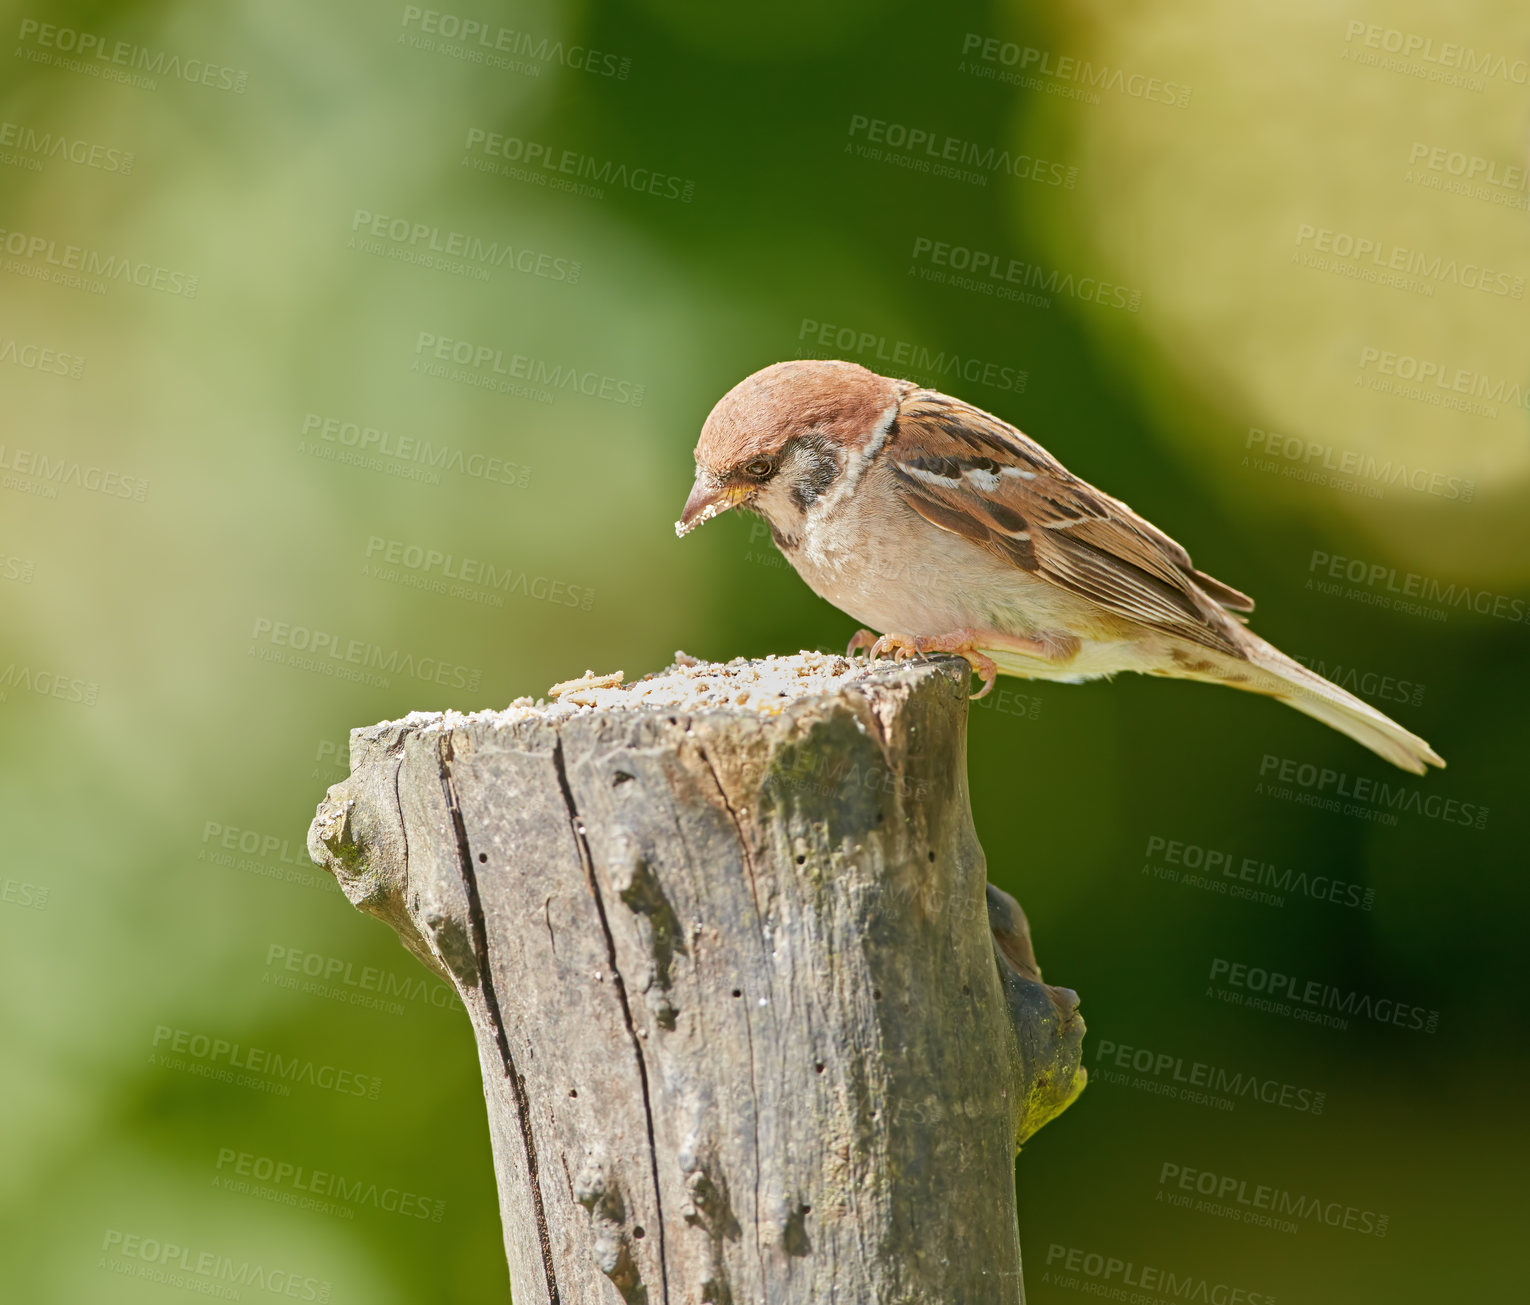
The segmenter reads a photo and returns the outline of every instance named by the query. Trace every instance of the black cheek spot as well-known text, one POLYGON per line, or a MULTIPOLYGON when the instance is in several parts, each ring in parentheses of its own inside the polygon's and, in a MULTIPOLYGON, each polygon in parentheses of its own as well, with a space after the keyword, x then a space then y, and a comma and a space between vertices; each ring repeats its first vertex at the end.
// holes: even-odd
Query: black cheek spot
POLYGON ((833 485, 840 475, 838 462, 831 450, 809 447, 802 451, 807 463, 801 475, 792 486, 791 495, 794 504, 804 512, 833 485))

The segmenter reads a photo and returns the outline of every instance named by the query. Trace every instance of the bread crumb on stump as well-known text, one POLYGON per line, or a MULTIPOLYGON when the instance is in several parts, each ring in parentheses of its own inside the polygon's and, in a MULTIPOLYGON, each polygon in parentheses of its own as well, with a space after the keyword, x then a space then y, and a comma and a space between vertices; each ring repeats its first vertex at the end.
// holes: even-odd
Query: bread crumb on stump
MULTIPOLYGON (((882 659, 875 662, 836 654, 806 651, 793 655, 769 655, 756 661, 739 657, 723 664, 689 658, 629 683, 619 671, 603 676, 589 672, 577 679, 552 686, 548 700, 519 697, 502 710, 414 712, 397 722, 384 722, 369 729, 381 730, 401 724, 427 729, 450 730, 470 720, 488 720, 502 724, 531 717, 560 719, 595 710, 655 708, 676 711, 720 710, 750 715, 777 716, 796 702, 816 695, 833 694, 846 685, 893 676, 915 664, 882 659)), ((928 662, 951 661, 965 669, 959 658, 930 656, 928 662)))
MULTIPOLYGON (((557 683, 548 690, 550 696, 560 701, 566 696, 575 702, 584 702, 583 695, 585 691, 620 686, 624 679, 624 673, 620 670, 604 675, 597 675, 588 668, 582 677, 557 683)), ((593 705, 592 699, 587 705, 593 705)))

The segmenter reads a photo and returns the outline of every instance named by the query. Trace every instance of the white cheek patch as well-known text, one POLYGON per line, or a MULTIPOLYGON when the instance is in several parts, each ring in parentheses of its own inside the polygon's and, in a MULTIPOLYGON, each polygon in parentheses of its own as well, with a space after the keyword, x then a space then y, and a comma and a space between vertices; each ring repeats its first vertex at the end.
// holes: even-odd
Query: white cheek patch
POLYGON ((866 462, 873 458, 885 444, 900 409, 901 400, 895 399, 883 415, 874 429, 872 438, 868 443, 864 456, 866 462))
POLYGON ((768 520, 783 522, 790 520, 797 513, 789 491, 778 478, 757 490, 753 497, 753 509, 768 520))
POLYGON ((817 518, 833 510, 855 491, 867 468, 880 452, 886 443, 899 411, 900 400, 895 398, 882 415, 864 448, 848 448, 843 472, 829 492, 820 497, 809 510, 809 518, 817 518))

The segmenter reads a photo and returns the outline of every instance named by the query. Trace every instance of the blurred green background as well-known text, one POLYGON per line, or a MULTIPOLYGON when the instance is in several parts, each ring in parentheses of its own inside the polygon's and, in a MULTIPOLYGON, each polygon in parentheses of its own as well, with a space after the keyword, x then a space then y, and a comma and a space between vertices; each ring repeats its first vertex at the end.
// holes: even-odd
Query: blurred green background
POLYGON ((1009 419, 1186 544, 1201 567, 1258 597, 1257 629, 1428 737, 1451 765, 1416 782, 1294 711, 1206 687, 1131 678, 1079 687, 1017 683, 971 713, 971 786, 992 878, 1025 903, 1049 978, 1082 992, 1095 1083, 1016 1166, 1031 1301, 1082 1300, 1095 1254, 1289 1302, 1501 1301, 1523 1289, 1525 807, 1530 531, 1525 186, 1530 12, 1506 1, 1386 4, 781 4, 742 8, 670 0, 422 6, 277 1, 9 5, 0 127, 0 588, 5 851, 0 909, 0 1228, 7 1300, 152 1302, 208 1287, 204 1254, 254 1266, 299 1299, 395 1302, 504 1300, 506 1279, 478 1071, 466 1018, 392 937, 308 866, 302 840, 318 798, 344 772, 347 729, 418 709, 494 707, 589 668, 638 675, 671 659, 843 647, 853 623, 810 594, 748 519, 725 518, 681 545, 670 529, 690 482, 690 446, 712 402, 750 370, 792 355, 842 356, 943 387, 1009 419), (1358 1015, 1336 1029, 1228 999, 1233 964, 1435 1013, 1432 1033, 1358 1015), (1173 1201, 1188 1170, 1284 1191, 1339 1215, 1283 1230, 1173 1201), (1301 801, 1303 766, 1395 789, 1333 811, 1301 801), (1275 1095, 1183 1099, 1174 1078, 1211 1072, 1275 1095))

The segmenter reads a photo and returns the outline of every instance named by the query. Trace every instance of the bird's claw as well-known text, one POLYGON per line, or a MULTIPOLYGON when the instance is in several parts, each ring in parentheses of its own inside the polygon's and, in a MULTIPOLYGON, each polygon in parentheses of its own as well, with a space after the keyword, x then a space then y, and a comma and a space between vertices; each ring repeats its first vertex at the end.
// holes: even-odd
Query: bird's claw
POLYGON ((852 637, 847 648, 846 659, 853 659, 858 651, 871 648, 877 642, 877 637, 872 631, 862 628, 852 637))
POLYGON ((943 652, 961 656, 967 661, 972 671, 982 678, 982 687, 971 698, 976 699, 986 696, 993 688, 998 672, 997 663, 976 649, 971 632, 965 630, 938 637, 914 636, 892 633, 876 636, 863 628, 853 637, 847 650, 847 658, 863 648, 869 649, 869 658, 874 661, 890 650, 897 662, 916 656, 922 660, 928 652, 943 652))
POLYGON ((918 654, 922 660, 923 650, 920 639, 900 634, 884 634, 873 643, 870 650, 870 657, 873 661, 891 650, 895 660, 900 662, 918 654))
POLYGON ((963 655, 974 673, 980 676, 983 686, 975 693, 970 695, 972 700, 983 698, 993 689, 998 672, 997 665, 993 660, 974 651, 963 655))

